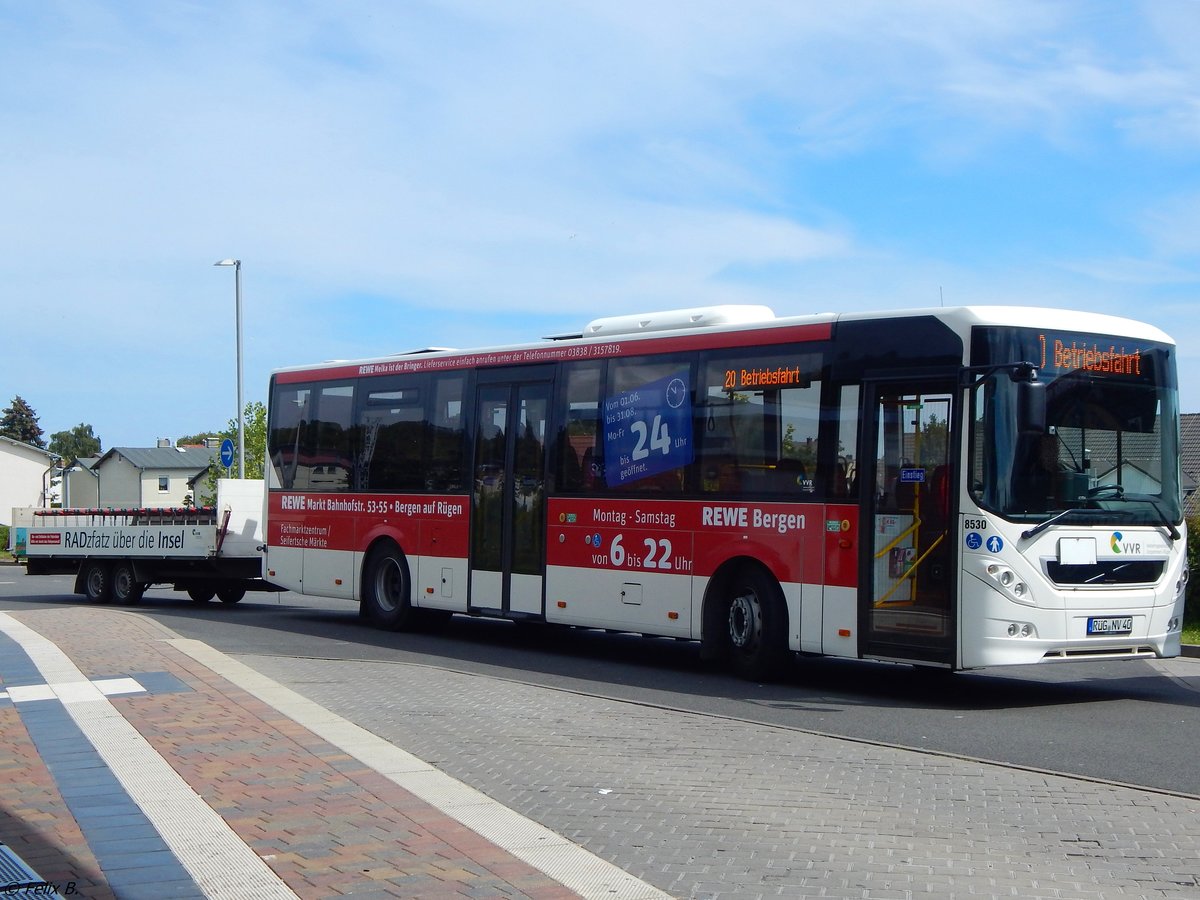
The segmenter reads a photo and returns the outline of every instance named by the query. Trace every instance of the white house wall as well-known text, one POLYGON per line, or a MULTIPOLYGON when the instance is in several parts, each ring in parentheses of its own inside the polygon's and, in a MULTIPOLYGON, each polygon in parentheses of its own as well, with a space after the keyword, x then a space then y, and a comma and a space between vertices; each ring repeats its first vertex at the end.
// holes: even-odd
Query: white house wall
POLYGON ((97 467, 99 478, 97 505, 101 507, 134 507, 141 506, 141 474, 138 469, 122 457, 115 455, 105 461, 103 467, 97 467))
POLYGON ((67 471, 66 476, 67 485, 64 493, 63 504, 75 508, 93 508, 99 506, 98 483, 97 477, 88 471, 78 467, 67 471))
POLYGON ((188 488, 188 480, 196 474, 191 471, 147 469, 142 473, 141 484, 141 506, 152 507, 173 507, 182 506, 186 495, 191 493, 188 488), (168 478, 168 490, 164 493, 159 491, 159 480, 162 476, 168 478))
POLYGON ((0 439, 0 524, 12 525, 12 508, 37 507, 43 506, 43 488, 48 487, 50 478, 48 471, 54 459, 49 454, 34 447, 0 439))

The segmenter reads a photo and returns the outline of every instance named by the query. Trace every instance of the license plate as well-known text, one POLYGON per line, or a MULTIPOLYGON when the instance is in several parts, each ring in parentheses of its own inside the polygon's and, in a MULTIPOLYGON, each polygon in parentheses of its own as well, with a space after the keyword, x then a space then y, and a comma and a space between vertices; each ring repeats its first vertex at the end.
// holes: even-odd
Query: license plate
POLYGON ((1117 616, 1115 617, 1089 617, 1087 621, 1087 634, 1092 635, 1122 635, 1131 634, 1133 627, 1133 616, 1117 616))

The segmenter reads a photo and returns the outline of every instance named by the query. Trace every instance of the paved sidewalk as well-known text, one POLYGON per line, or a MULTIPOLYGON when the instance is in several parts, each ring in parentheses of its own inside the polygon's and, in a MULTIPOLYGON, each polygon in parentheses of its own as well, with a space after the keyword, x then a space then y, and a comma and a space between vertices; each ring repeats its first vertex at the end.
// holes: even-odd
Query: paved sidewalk
MULTIPOLYGON (((0 839, 64 896, 133 898, 150 897, 673 897, 713 900, 772 897, 905 898, 1200 898, 1200 800, 641 705, 408 663, 226 655, 177 635, 146 617, 107 606, 0 613, 0 839)), ((1179 660, 1155 663, 1165 673, 1200 691, 1200 663, 1179 660)))
POLYGON ((0 615, 0 840, 59 894, 91 898, 316 897, 659 897, 665 895, 387 743, 200 643, 181 640, 149 619, 115 610, 88 608, 0 615))

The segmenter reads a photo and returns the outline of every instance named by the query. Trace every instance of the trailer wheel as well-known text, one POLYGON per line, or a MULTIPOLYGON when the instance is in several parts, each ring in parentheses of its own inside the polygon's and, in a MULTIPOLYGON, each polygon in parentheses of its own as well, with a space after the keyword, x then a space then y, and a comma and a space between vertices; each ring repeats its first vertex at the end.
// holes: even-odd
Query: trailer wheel
POLYGON ((103 604, 112 601, 111 571, 106 564, 98 562, 90 562, 86 564, 84 579, 84 585, 86 596, 90 602, 103 604))
POLYGON ((244 598, 246 591, 241 588, 224 588, 217 590, 216 595, 221 602, 227 604, 236 604, 244 598))
POLYGON ((138 582, 135 575, 132 564, 128 562, 118 562, 112 567, 111 582, 112 599, 119 604, 137 604, 141 599, 145 589, 145 585, 138 582))
POLYGON ((758 681, 776 678, 781 674, 786 657, 786 607, 779 586, 772 577, 756 566, 746 566, 740 570, 730 583, 727 620, 727 633, 734 670, 742 677, 758 681))
POLYGON ((215 591, 211 588, 190 588, 186 590, 188 595, 196 604, 204 604, 209 602, 215 597, 215 591))
POLYGON ((362 604, 368 619, 377 627, 389 630, 400 630, 410 625, 413 618, 413 610, 410 603, 410 583, 407 565, 402 552, 394 544, 383 544, 370 553, 364 571, 362 604))

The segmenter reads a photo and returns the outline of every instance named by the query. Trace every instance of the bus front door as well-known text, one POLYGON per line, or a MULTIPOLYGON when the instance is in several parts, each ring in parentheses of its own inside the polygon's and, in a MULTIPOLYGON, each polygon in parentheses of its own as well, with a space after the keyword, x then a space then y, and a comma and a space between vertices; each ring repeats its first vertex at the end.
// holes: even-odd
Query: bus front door
POLYGON ((953 379, 930 379, 878 382, 868 385, 862 447, 863 525, 872 529, 872 540, 862 542, 860 609, 861 656, 954 666, 957 580, 954 576, 957 545, 953 535, 954 494, 957 484, 956 387, 953 379))
POLYGON ((494 373, 480 372, 476 395, 471 524, 469 605, 472 611, 515 616, 542 614, 544 557, 547 423, 552 384, 544 374, 539 381, 536 369, 523 378, 524 371, 508 370, 494 373))

